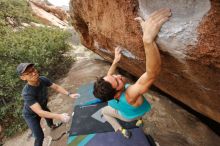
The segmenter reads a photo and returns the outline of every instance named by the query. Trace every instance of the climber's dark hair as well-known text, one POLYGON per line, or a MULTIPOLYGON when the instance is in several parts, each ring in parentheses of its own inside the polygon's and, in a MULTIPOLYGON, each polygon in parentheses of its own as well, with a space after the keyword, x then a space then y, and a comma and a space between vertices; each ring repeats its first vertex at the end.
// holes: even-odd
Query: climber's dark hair
POLYGON ((98 98, 104 102, 108 101, 112 99, 114 99, 114 97, 117 91, 115 90, 117 89, 112 88, 112 85, 108 82, 103 79, 103 77, 99 77, 101 78, 97 78, 96 82, 94 84, 94 88, 93 93, 96 98, 98 98))

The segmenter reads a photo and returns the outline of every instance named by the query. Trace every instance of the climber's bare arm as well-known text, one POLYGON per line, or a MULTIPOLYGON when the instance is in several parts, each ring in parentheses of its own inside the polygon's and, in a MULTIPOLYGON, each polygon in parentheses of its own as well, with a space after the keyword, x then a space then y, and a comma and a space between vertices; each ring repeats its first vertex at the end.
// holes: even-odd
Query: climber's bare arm
POLYGON ((149 16, 147 20, 143 21, 140 17, 135 20, 139 20, 141 27, 143 31, 143 41, 146 59, 146 72, 137 80, 135 84, 131 85, 126 91, 126 97, 129 103, 135 103, 139 97, 143 94, 147 92, 149 88, 155 80, 159 73, 160 72, 161 62, 160 54, 157 46, 155 42, 155 39, 160 30, 160 29, 164 23, 168 20, 171 15, 171 13, 170 9, 161 9, 159 10, 154 12, 149 16))
POLYGON ((117 66, 117 65, 121 58, 121 50, 123 50, 119 47, 116 47, 115 50, 115 56, 112 64, 108 71, 107 75, 113 75, 115 73, 117 66))

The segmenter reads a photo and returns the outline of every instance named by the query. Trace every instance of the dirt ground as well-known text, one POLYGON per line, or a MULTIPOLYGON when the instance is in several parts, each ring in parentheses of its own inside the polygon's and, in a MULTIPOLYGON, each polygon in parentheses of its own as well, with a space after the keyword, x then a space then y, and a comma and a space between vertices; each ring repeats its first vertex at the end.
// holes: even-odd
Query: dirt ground
MULTIPOLYGON (((160 146, 218 146, 220 142, 220 137, 217 135, 205 125, 201 122, 193 115, 189 113, 185 110, 172 102, 165 96, 158 93, 154 91, 149 91, 150 94, 153 95, 153 99, 150 101, 153 107, 152 111, 144 116, 144 131, 152 136, 155 140, 160 146)), ((78 46, 74 53, 77 60, 70 69, 68 74, 63 78, 55 82, 60 85, 73 92, 77 92, 77 90, 80 86, 88 83, 95 80, 96 77, 105 75, 110 66, 107 62, 104 61, 99 57, 90 52, 85 51, 82 46, 78 46)), ((52 138, 55 139, 59 137, 62 133, 69 130, 71 122, 64 124, 59 128, 53 131, 48 128, 44 119, 41 122, 45 135, 44 146, 65 146, 67 142, 68 135, 64 135, 60 140, 56 141, 51 141, 52 138)), ((61 113, 66 112, 71 115, 73 111, 73 106, 74 100, 66 96, 59 94, 55 94, 51 96, 51 99, 48 105, 52 112, 61 113)), ((4 146, 29 146, 33 145, 34 141, 33 137, 28 139, 29 130, 28 130, 18 136, 12 138, 7 140, 4 146)), ((145 96, 149 96, 147 93, 145 96)))

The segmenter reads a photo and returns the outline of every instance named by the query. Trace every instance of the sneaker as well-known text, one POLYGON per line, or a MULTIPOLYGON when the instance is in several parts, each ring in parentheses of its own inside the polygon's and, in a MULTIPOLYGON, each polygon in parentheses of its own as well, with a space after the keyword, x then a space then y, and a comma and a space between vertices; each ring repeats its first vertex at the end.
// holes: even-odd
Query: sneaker
POLYGON ((140 119, 136 122, 136 126, 139 127, 143 127, 144 125, 143 121, 144 120, 140 119))
POLYGON ((125 138, 129 139, 131 136, 131 132, 126 129, 123 128, 121 131, 121 133, 125 138))
POLYGON ((59 127, 64 123, 61 122, 59 123, 53 124, 50 128, 53 130, 59 127))
POLYGON ((27 137, 27 141, 28 141, 33 137, 34 137, 33 133, 31 133, 33 132, 29 133, 27 137))

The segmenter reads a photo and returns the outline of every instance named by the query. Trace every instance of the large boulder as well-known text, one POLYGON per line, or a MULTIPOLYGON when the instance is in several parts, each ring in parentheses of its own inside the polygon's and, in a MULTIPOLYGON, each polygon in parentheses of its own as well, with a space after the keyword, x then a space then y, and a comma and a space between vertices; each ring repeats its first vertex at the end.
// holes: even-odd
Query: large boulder
POLYGON ((145 70, 145 57, 142 39, 142 33, 139 23, 134 20, 135 17, 140 16, 145 19, 153 11, 163 7, 169 7, 172 11, 172 18, 162 28, 158 36, 157 41, 160 50, 162 61, 162 70, 155 84, 159 88, 189 106, 193 109, 219 122, 220 122, 220 40, 220 0, 183 0, 179 1, 173 0, 144 0, 113 0, 109 1, 103 0, 70 0, 70 13, 72 20, 72 24, 80 35, 81 41, 85 46, 109 61, 112 61, 114 57, 114 47, 119 46, 125 49, 122 51, 123 57, 120 62, 119 66, 135 76, 139 77, 145 70))
POLYGON ((44 24, 47 25, 56 26, 60 28, 64 28, 68 27, 68 20, 67 22, 68 15, 65 11, 61 9, 54 6, 50 6, 45 3, 46 2, 36 1, 30 0, 29 2, 28 0, 31 10, 32 8, 33 15, 44 24))
POLYGON ((52 5, 48 5, 46 2, 37 0, 30 0, 29 2, 33 3, 38 7, 44 10, 49 13, 51 13, 60 19, 60 20, 65 21, 68 19, 68 13, 64 12, 66 11, 58 7, 52 5))

